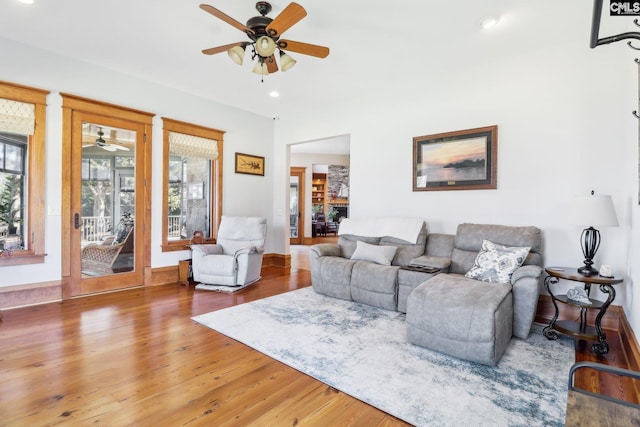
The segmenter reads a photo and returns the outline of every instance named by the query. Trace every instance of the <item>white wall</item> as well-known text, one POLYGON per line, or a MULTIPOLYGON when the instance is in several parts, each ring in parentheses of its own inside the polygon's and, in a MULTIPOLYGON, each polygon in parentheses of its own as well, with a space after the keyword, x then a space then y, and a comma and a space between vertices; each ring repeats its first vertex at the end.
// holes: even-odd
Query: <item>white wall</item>
MULTIPOLYGON (((46 204, 48 209, 61 208, 61 190, 62 99, 59 93, 63 92, 154 113, 152 136, 153 150, 151 267, 177 265, 178 260, 189 257, 188 251, 161 253, 162 153, 162 116, 227 131, 224 138, 224 162, 223 214, 261 216, 268 217, 269 234, 265 248, 267 253, 277 252, 272 197, 274 169, 273 156, 273 120, 222 105, 119 73, 36 49, 4 39, 0 39, 2 58, 1 80, 32 86, 51 91, 47 99, 47 137, 46 204), (234 174, 234 152, 249 153, 265 157, 265 177, 234 174)), ((10 267, 3 267, 0 277, 0 287, 4 286, 61 280, 61 215, 46 215, 46 259, 44 264, 10 267)))
MULTIPOLYGON (((624 284, 618 286, 615 304, 622 304, 634 330, 640 331, 640 295, 640 271, 633 263, 640 251, 638 224, 638 122, 630 112, 638 108, 637 65, 633 62, 634 54, 622 43, 589 50, 587 29, 576 35, 569 30, 567 39, 523 54, 514 47, 513 56, 498 63, 473 64, 436 82, 426 81, 396 93, 384 91, 384 81, 371 92, 378 96, 349 105, 341 104, 325 110, 306 110, 298 116, 282 118, 276 126, 276 151, 283 152, 288 144, 347 133, 351 135, 350 214, 355 217, 369 214, 415 216, 426 219, 430 231, 453 233, 460 222, 495 223, 513 225, 536 225, 544 231, 545 265, 581 266, 583 258, 579 244, 580 229, 566 224, 564 210, 567 200, 574 196, 587 194, 592 189, 598 194, 612 194, 621 227, 601 229, 603 241, 595 260, 595 265, 610 264, 617 275, 624 277, 624 284), (417 136, 498 124, 498 190, 412 192, 412 138, 417 136)), ((284 196, 276 194, 276 205, 280 204, 284 196)), ((423 55, 425 66, 430 66, 428 55, 423 55)), ((565 289, 576 284, 563 283, 565 289)), ((276 184, 284 178, 275 176, 276 184)))
POLYGON ((316 154, 302 153, 291 153, 290 162, 290 167, 301 167, 305 168, 305 199, 304 237, 312 237, 312 231, 311 229, 312 223, 311 215, 312 211, 312 183, 313 165, 333 165, 350 166, 349 155, 316 154))
MULTIPOLYGON (((282 118, 274 125, 273 121, 117 73, 2 39, 0 45, 3 59, 0 79, 50 90, 47 113, 46 207, 60 207, 61 91, 156 113, 153 132, 153 170, 161 171, 161 115, 225 130, 224 213, 236 215, 265 215, 270 219, 267 252, 284 253, 288 252, 288 174, 290 163, 288 145, 338 135, 350 135, 351 151, 350 211, 354 217, 371 214, 417 216, 426 219, 432 232, 454 232, 457 224, 464 221, 538 226, 544 231, 546 265, 580 266, 582 257, 578 242, 580 230, 564 224, 563 206, 570 197, 593 190, 598 194, 612 194, 621 227, 602 230, 603 240, 595 264, 608 263, 626 282, 618 288, 617 305, 622 303, 635 331, 640 330, 640 268, 632 263, 640 254, 640 210, 638 206, 638 122, 630 113, 638 108, 637 65, 633 63, 634 53, 622 43, 590 49, 587 45, 588 27, 567 25, 567 38, 522 54, 515 45, 512 56, 498 63, 471 64, 438 80, 399 85, 387 91, 383 79, 366 99, 354 99, 352 103, 333 104, 331 109, 315 109, 310 105, 296 114, 282 118), (498 190, 412 192, 412 137, 494 124, 499 125, 498 190), (266 177, 233 174, 233 155, 237 151, 266 156, 266 177)), ((60 279, 60 216, 46 216, 46 264, 3 268, 0 286, 56 280, 60 279)), ((161 173, 153 175, 152 267, 174 265, 187 253, 160 253, 161 173)), ((415 56, 429 67, 429 54, 415 56)))

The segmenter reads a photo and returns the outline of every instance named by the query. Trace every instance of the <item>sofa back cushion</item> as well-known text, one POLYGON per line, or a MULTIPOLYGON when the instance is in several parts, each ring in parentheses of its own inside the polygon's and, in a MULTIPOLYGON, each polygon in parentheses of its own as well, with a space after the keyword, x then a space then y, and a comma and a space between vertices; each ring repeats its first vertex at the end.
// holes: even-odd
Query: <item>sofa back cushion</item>
POLYGON ((484 224, 473 224, 465 223, 458 226, 452 254, 450 272, 464 274, 472 268, 476 257, 481 249, 484 240, 488 240, 494 243, 506 246, 527 247, 531 248, 523 265, 534 265, 543 266, 542 253, 542 233, 539 228, 530 226, 511 226, 484 224))
POLYGON ((427 228, 425 223, 423 222, 419 232, 414 243, 395 237, 388 236, 376 237, 363 236, 348 234, 341 234, 338 240, 338 244, 341 248, 342 256, 346 258, 351 258, 356 248, 357 241, 361 241, 369 244, 387 246, 393 246, 397 247, 396 253, 390 265, 400 266, 409 264, 411 260, 424 254, 427 238, 427 228))
POLYGON ((425 252, 427 237, 427 228, 425 223, 423 225, 415 243, 408 242, 404 240, 388 236, 382 237, 379 244, 386 246, 396 246, 397 248, 395 256, 392 261, 391 265, 401 266, 410 264, 412 259, 422 256, 425 252))

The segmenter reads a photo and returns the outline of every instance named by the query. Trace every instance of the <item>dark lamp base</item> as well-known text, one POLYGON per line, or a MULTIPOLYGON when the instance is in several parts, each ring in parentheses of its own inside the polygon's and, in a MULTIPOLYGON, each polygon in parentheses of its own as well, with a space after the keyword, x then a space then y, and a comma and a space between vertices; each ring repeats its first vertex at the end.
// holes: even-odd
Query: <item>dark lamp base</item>
POLYGON ((577 269, 578 273, 583 275, 584 276, 593 276, 598 275, 599 271, 591 266, 585 265, 577 269))

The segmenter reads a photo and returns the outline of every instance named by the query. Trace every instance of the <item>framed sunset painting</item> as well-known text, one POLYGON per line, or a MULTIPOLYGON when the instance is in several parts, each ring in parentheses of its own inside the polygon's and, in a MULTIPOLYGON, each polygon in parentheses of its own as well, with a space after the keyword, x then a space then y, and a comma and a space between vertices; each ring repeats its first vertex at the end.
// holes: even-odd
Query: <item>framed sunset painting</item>
POLYGON ((413 191, 463 190, 478 189, 497 189, 497 126, 486 127, 422 136, 413 138, 413 191))

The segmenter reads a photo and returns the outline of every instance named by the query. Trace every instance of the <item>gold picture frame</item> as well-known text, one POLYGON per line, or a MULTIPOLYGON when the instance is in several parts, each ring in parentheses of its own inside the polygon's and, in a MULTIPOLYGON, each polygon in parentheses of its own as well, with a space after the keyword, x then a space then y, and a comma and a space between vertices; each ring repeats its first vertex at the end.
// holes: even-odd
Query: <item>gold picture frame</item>
POLYGON ((265 157, 235 152, 235 173, 254 175, 265 176, 265 157))
POLYGON ((497 126, 484 127, 417 137, 413 138, 413 191, 471 190, 476 189, 497 189, 497 126))

